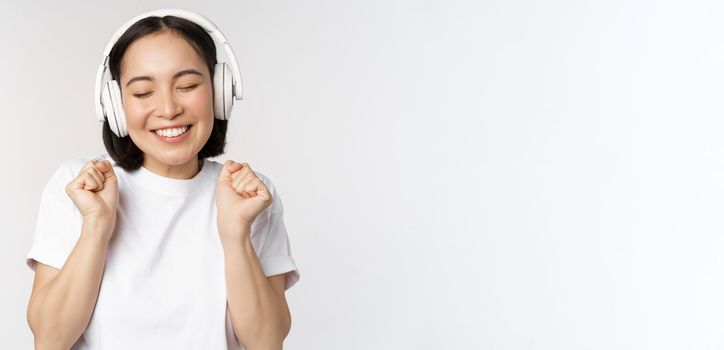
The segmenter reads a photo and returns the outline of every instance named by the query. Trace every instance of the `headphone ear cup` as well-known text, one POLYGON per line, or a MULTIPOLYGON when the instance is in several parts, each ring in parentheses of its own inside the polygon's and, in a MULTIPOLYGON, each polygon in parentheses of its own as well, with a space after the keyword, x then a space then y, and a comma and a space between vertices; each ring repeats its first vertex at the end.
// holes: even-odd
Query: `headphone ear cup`
POLYGON ((112 106, 113 104, 111 97, 110 88, 110 83, 106 83, 103 87, 101 93, 102 110, 106 120, 109 124, 112 131, 115 135, 120 137, 119 130, 116 120, 114 109, 112 106))
POLYGON ((122 103, 122 99, 119 86, 116 80, 111 80, 108 84, 110 94, 111 104, 114 114, 116 121, 118 132, 118 137, 124 137, 128 135, 125 114, 122 103))
POLYGON ((230 116, 233 105, 233 75, 230 69, 226 63, 222 62, 215 65, 215 70, 213 79, 214 89, 214 111, 216 119, 227 120, 231 117, 230 116))

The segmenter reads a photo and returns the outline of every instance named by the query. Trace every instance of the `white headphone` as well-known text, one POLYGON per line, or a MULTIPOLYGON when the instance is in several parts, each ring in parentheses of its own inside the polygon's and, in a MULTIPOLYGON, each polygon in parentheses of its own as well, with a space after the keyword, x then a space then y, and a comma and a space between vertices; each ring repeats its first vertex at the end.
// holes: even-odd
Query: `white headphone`
POLYGON ((127 22, 117 30, 104 50, 102 61, 97 72, 94 97, 97 118, 98 122, 104 122, 107 117, 111 129, 117 136, 124 137, 128 135, 125 114, 123 109, 120 88, 117 81, 113 80, 108 65, 110 51, 122 34, 132 25, 144 18, 152 16, 162 17, 168 15, 179 17, 189 20, 201 26, 224 47, 229 63, 220 62, 217 44, 217 62, 213 78, 214 98, 214 111, 216 119, 229 120, 234 100, 242 100, 241 78, 237 61, 231 47, 222 33, 211 21, 195 13, 179 9, 158 9, 141 14, 127 22))

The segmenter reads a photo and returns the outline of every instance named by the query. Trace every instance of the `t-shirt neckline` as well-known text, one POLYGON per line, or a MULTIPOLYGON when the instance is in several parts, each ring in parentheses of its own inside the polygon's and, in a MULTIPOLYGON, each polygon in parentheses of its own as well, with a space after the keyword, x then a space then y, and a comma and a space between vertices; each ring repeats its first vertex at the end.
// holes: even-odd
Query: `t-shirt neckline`
POLYGON ((137 170, 127 174, 134 183, 138 183, 152 191, 171 196, 184 197, 193 193, 205 185, 212 172, 212 164, 208 159, 204 159, 202 168, 192 179, 178 179, 166 177, 155 173, 142 166, 137 170))

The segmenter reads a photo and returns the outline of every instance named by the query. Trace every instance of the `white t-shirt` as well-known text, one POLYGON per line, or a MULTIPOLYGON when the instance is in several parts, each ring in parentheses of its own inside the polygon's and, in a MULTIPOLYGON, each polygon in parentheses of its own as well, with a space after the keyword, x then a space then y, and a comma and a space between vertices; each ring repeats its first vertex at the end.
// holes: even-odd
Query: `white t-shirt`
MULTIPOLYGON (((95 308, 87 328, 71 349, 125 349, 243 349, 234 337, 227 305, 224 260, 224 255, 217 228, 215 197, 215 185, 223 164, 206 159, 200 172, 193 179, 173 179, 158 175, 143 167, 136 171, 126 172, 107 155, 96 157, 81 157, 61 164, 43 190, 32 247, 26 257, 26 263, 34 272, 36 260, 61 270, 80 236, 83 218, 65 191, 65 186, 76 177, 83 164, 94 158, 110 160, 118 179, 119 201, 115 230, 107 251, 105 267, 95 308)), ((270 179, 254 169, 255 174, 264 182, 273 197, 272 204, 263 210, 252 223, 250 238, 266 277, 288 272, 285 289, 292 287, 300 277, 291 253, 291 247, 284 223, 282 201, 270 179)))

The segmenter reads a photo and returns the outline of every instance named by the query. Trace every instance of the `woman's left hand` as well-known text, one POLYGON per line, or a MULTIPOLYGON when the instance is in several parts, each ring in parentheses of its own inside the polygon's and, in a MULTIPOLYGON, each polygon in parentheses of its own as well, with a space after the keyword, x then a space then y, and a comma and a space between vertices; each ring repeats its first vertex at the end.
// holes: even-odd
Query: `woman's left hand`
POLYGON ((272 198, 266 186, 255 174, 247 163, 239 163, 229 160, 225 162, 217 181, 216 190, 217 222, 219 233, 223 238, 242 239, 249 237, 241 237, 245 226, 249 226, 260 212, 272 203, 272 198))

